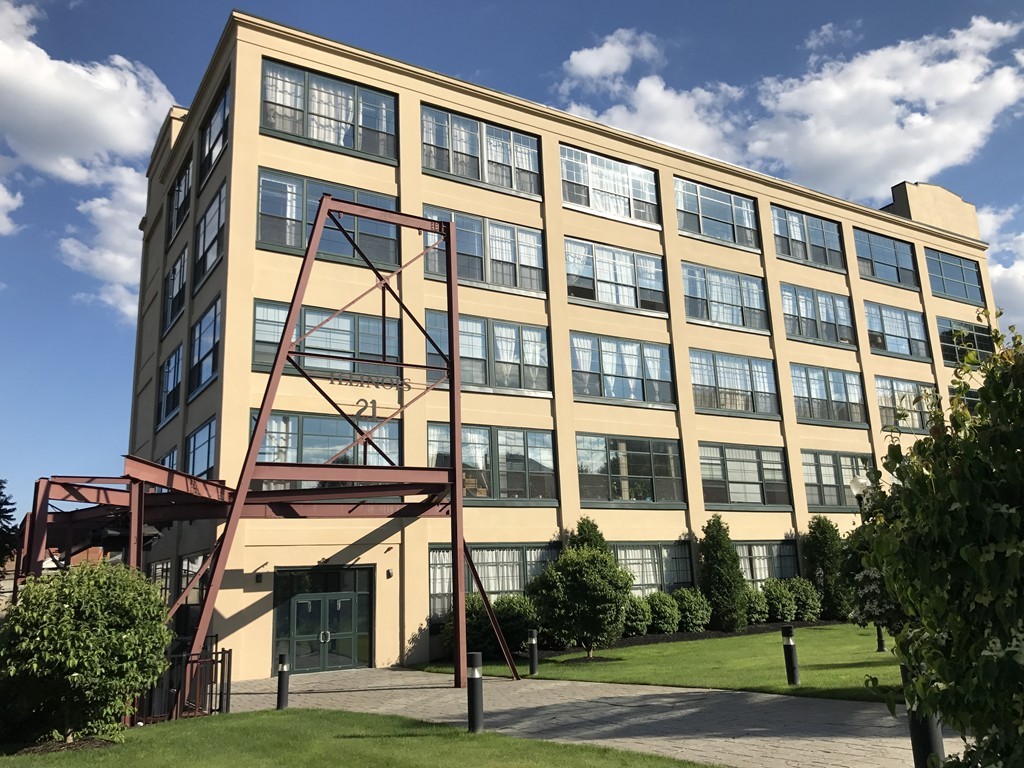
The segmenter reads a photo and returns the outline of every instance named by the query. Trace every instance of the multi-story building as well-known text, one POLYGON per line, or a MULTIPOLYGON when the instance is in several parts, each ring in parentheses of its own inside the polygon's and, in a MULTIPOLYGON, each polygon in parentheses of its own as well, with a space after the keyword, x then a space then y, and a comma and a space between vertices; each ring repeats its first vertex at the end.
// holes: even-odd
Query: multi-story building
MULTIPOLYGON (((174 108, 160 133, 150 164, 130 445, 131 453, 202 477, 236 482, 318 200, 322 194, 455 223, 457 233, 466 537, 490 595, 515 592, 553 556, 552 541, 585 514, 597 522, 641 592, 692 584, 701 527, 715 513, 727 521, 750 581, 798 573, 797 538, 815 513, 849 529, 857 514, 846 482, 881 457, 896 423, 907 441, 925 427, 913 394, 948 387, 966 330, 980 349, 992 342, 977 309, 991 306, 991 292, 974 207, 938 186, 899 183, 892 204, 879 211, 241 13, 232 14, 190 110, 174 108)), ((426 658, 431 623, 451 604, 450 527, 446 520, 323 520, 241 520, 217 604, 214 632, 235 651, 235 678, 267 677, 279 652, 292 653, 294 669, 389 664, 426 658), (328 621, 344 627, 344 647, 319 648, 328 621)), ((341 403, 368 397, 359 375, 393 376, 395 360, 426 364, 437 356, 403 317, 371 320, 380 303, 337 317, 303 341, 305 351, 343 351, 371 362, 317 369, 341 403)), ((263 461, 323 462, 351 441, 352 428, 291 376, 282 383, 261 455, 263 461)), ((391 456, 408 466, 443 466, 448 459, 447 394, 431 391, 376 434, 391 456)), ((339 307, 347 289, 370 279, 339 232, 327 230, 302 313, 303 328, 312 329, 339 307)), ((211 549, 216 526, 178 523, 154 544, 147 565, 172 597, 211 549)), ((401 274, 404 299, 442 347, 446 344, 444 261, 430 255, 401 274)), ((383 271, 430 244, 416 232, 357 218, 348 222, 360 246, 383 271)), ((396 407, 402 387, 373 390, 382 407, 396 407)))

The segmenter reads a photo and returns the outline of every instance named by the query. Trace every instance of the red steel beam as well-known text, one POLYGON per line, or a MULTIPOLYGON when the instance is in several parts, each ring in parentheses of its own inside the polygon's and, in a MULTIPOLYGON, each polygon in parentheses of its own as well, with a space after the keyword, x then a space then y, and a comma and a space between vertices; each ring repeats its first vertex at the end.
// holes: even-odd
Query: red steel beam
POLYGON ((109 504, 119 506, 128 506, 130 502, 130 495, 127 491, 103 487, 89 486, 65 482, 51 482, 50 489, 50 500, 57 502, 64 501, 97 504, 109 504))
POLYGON ((257 462, 251 472, 250 480, 312 481, 339 482, 398 483, 444 485, 449 482, 449 470, 441 468, 417 468, 340 465, 317 465, 286 463, 257 462))
POLYGON ((32 527, 31 558, 29 564, 29 572, 37 576, 41 575, 43 564, 46 558, 47 544, 47 527, 45 523, 49 502, 49 479, 41 478, 36 481, 34 493, 33 506, 31 513, 33 518, 32 527))
POLYGON ((494 612, 488 595, 473 561, 469 547, 465 545, 464 553, 466 561, 481 598, 492 629, 495 635, 507 665, 514 680, 522 680, 515 664, 512 654, 500 625, 494 612))
POLYGON ((142 557, 143 489, 142 481, 134 480, 130 483, 129 524, 129 530, 127 552, 127 559, 129 567, 141 569, 142 557))
POLYGON ((446 517, 449 513, 448 505, 440 505, 430 501, 407 504, 312 504, 292 505, 281 503, 262 505, 248 504, 243 515, 247 519, 261 518, 268 519, 276 518, 343 519, 373 519, 419 517, 446 517))
POLYGON ((64 483, 90 485, 119 485, 124 486, 128 484, 129 479, 124 477, 112 477, 64 476, 58 476, 49 477, 50 483, 64 483))
MULTIPOLYGON (((130 455, 125 455, 125 474, 130 478, 184 493, 200 498, 228 502, 234 496, 234 490, 222 484, 203 479, 156 464, 130 455)), ((129 482, 126 478, 121 482, 129 482)))
POLYGON ((279 503, 300 504, 333 499, 366 499, 384 496, 430 495, 447 491, 446 485, 428 484, 417 485, 404 483, 390 483, 370 486, 357 486, 334 488, 316 488, 255 491, 250 492, 248 504, 259 502, 266 504, 279 503))

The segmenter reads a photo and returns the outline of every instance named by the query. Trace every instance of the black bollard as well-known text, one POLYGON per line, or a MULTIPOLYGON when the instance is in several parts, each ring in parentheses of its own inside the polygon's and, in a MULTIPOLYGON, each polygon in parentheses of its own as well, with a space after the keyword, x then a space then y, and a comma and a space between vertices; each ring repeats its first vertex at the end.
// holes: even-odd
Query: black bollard
POLYGON ((799 685, 799 668, 794 636, 794 630, 792 625, 783 625, 781 632, 783 639, 783 644, 785 664, 788 684, 793 685, 799 685))
POLYGON ((289 689, 289 667, 287 659, 287 654, 279 654, 278 673, 277 702, 276 708, 279 710, 287 709, 288 705, 289 689))
MULTIPOLYGON (((914 763, 914 768, 928 768, 930 756, 934 753, 938 758, 940 764, 945 760, 944 745, 938 718, 934 716, 928 716, 916 711, 911 711, 908 706, 907 711, 908 727, 910 734, 914 763)), ((900 666, 903 684, 907 686, 910 682, 909 668, 901 662, 900 666)))
POLYGON ((876 623, 876 638, 877 644, 876 651, 880 653, 887 651, 885 638, 882 626, 876 623))
POLYGON ((532 629, 528 631, 529 659, 529 674, 533 676, 537 675, 539 666, 538 645, 538 631, 532 629))
POLYGON ((468 729, 470 733, 479 733, 483 731, 483 697, 482 662, 482 652, 468 652, 467 658, 468 729))

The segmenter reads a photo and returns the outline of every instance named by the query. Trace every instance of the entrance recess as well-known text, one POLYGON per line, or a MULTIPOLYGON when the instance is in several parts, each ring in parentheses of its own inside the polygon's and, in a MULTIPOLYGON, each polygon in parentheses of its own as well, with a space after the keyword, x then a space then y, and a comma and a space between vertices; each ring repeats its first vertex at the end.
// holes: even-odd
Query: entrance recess
POLYGON ((291 612, 293 633, 290 643, 292 669, 296 672, 328 671, 366 665, 367 660, 358 660, 356 641, 356 609, 358 598, 357 593, 320 593, 298 595, 291 600, 291 612))

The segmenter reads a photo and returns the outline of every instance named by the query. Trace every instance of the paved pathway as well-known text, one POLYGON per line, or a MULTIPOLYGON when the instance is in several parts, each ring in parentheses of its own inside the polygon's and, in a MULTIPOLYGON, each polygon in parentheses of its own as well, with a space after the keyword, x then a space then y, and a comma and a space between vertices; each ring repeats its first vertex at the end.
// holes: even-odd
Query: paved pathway
MULTIPOLYGON (((513 736, 592 744, 742 768, 912 768, 913 762, 905 718, 892 719, 884 705, 729 691, 529 679, 517 682, 501 678, 484 678, 485 729, 513 736)), ((289 704, 293 707, 337 709, 399 715, 466 728, 466 692, 452 687, 450 677, 408 670, 384 669, 343 671, 295 676, 291 679, 289 704)), ((276 700, 276 679, 234 683, 232 691, 232 712, 274 708, 276 700)), ((956 738, 946 738, 947 753, 961 749, 956 738)))

